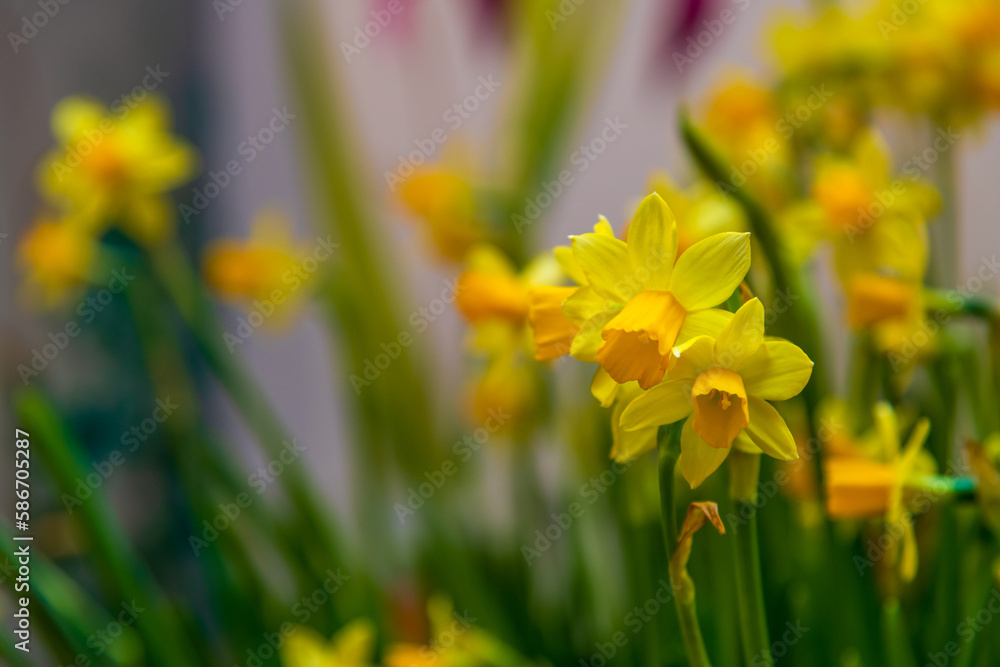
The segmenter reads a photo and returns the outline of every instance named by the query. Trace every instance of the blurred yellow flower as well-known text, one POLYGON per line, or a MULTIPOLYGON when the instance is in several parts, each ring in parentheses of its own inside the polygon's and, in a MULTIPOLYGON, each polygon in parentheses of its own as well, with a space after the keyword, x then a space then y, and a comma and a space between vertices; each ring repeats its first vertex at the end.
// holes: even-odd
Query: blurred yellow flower
POLYGON ((925 418, 917 421, 904 447, 900 446, 900 426, 895 412, 888 403, 881 402, 874 408, 875 432, 868 439, 874 442, 873 456, 834 456, 824 461, 827 510, 833 519, 852 519, 884 516, 890 531, 900 531, 900 537, 894 537, 891 562, 898 564, 902 581, 910 581, 916 575, 917 561, 916 541, 913 529, 912 506, 930 501, 926 498, 921 503, 907 502, 906 490, 926 488, 921 483, 934 473, 936 468, 932 457, 922 448, 930 429, 929 421, 925 418))
POLYGON ((817 239, 826 239, 832 243, 835 264, 840 280, 846 287, 856 273, 888 272, 901 278, 915 280, 922 278, 927 261, 926 219, 937 211, 939 204, 937 192, 916 174, 908 170, 906 176, 892 177, 888 149, 875 132, 862 132, 856 139, 848 156, 830 155, 820 157, 817 161, 812 187, 813 199, 789 215, 787 222, 796 224, 817 239))
POLYGON ((924 301, 922 284, 916 280, 906 280, 870 273, 858 273, 852 276, 846 287, 848 307, 847 313, 850 326, 858 331, 873 331, 875 344, 880 351, 899 351, 924 324, 924 301))
POLYGON ((21 240, 17 249, 18 261, 25 272, 29 290, 37 289, 45 306, 52 306, 65 299, 68 294, 87 283, 97 254, 97 244, 91 236, 74 225, 41 217, 27 232, 21 240))
POLYGON ((152 244, 164 240, 172 233, 176 215, 167 193, 194 175, 197 163, 195 149, 169 133, 169 110, 163 98, 151 95, 134 106, 124 106, 114 115, 98 102, 84 97, 68 97, 58 103, 52 112, 52 130, 60 145, 48 154, 39 165, 38 175, 39 189, 46 198, 85 230, 96 235, 115 225, 139 243, 152 244))
POLYGON ((483 238, 483 227, 478 217, 476 194, 471 184, 458 173, 438 166, 426 166, 420 168, 401 185, 400 198, 410 211, 422 220, 430 240, 441 257, 455 261, 461 261, 472 246, 483 238))
POLYGON ((628 431, 677 422, 691 416, 684 425, 681 438, 680 470, 694 489, 722 464, 734 444, 747 451, 764 453, 781 460, 795 460, 798 456, 795 441, 783 419, 768 402, 786 400, 798 394, 810 379, 813 363, 800 348, 785 340, 764 340, 764 308, 756 297, 744 304, 716 337, 699 336, 675 348, 670 358, 669 379, 637 397, 622 413, 621 424, 628 431))
POLYGON ((308 627, 296 627, 294 632, 288 636, 280 650, 283 665, 287 667, 372 667, 375 647, 375 627, 368 619, 357 619, 345 626, 329 641, 308 627))
POLYGON ((303 286, 310 285, 318 275, 319 262, 329 257, 334 244, 327 242, 313 252, 296 242, 292 236, 291 223, 279 211, 265 210, 258 215, 253 224, 250 237, 244 240, 226 238, 214 241, 207 246, 203 262, 203 273, 206 283, 225 300, 244 303, 253 300, 269 300, 282 307, 284 311, 293 310, 287 306, 299 303, 310 291, 303 286))

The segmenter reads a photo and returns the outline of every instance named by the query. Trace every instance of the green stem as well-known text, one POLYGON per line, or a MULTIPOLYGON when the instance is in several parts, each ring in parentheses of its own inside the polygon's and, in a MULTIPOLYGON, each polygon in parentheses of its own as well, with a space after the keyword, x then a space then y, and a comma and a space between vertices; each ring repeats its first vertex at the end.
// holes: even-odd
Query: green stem
MULTIPOLYGON (((99 490, 78 508, 81 522, 84 526, 108 589, 116 598, 126 602, 138 600, 138 606, 146 606, 146 610, 136 616, 135 624, 144 640, 150 664, 159 665, 196 664, 194 657, 198 654, 189 642, 177 617, 172 613, 167 599, 154 582, 151 574, 132 549, 122 528, 111 508, 107 496, 99 490)), ((73 489, 78 480, 85 478, 88 472, 80 458, 81 450, 56 410, 39 390, 29 389, 21 391, 16 400, 19 414, 40 446, 40 452, 59 487, 65 491, 73 489)))
POLYGON ((885 666, 890 667, 907 667, 915 662, 907 637, 906 629, 899 602, 896 598, 888 598, 882 603, 881 620, 881 628, 883 636, 883 642, 885 649, 885 666))
MULTIPOLYGON (((285 443, 293 441, 267 399, 246 372, 235 362, 231 353, 225 349, 223 339, 216 326, 211 304, 201 284, 180 248, 173 246, 166 246, 150 254, 150 265, 155 276, 176 307, 213 373, 227 392, 257 438, 264 451, 273 458, 278 458, 284 451, 285 443)), ((339 543, 331 526, 332 518, 323 510, 303 465, 286 466, 283 476, 283 486, 305 525, 315 536, 324 553, 322 557, 326 564, 343 562, 339 543)))
POLYGON ((669 573, 683 641, 688 658, 692 667, 710 667, 711 663, 705 647, 697 616, 694 584, 685 568, 674 568, 673 557, 678 544, 678 533, 674 483, 676 466, 680 452, 680 435, 681 423, 660 427, 658 435, 660 500, 661 506, 661 524, 667 556, 670 563, 669 573))
POLYGON ((729 456, 730 466, 730 494, 735 515, 747 518, 745 525, 734 531, 735 563, 741 636, 745 659, 748 665, 773 665, 764 602, 758 537, 757 514, 757 488, 761 455, 745 453, 734 447, 729 456))

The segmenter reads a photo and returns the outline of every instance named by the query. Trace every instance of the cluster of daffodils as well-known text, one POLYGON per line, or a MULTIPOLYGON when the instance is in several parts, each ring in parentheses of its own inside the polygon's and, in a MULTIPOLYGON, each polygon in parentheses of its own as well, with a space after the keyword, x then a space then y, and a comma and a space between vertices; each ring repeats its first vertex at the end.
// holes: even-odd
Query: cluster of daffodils
POLYGON ((608 221, 601 220, 594 232, 572 237, 571 247, 556 249, 556 257, 576 287, 545 286, 532 289, 531 320, 540 360, 562 353, 599 365, 593 385, 594 394, 606 405, 615 404, 615 459, 632 459, 655 446, 657 426, 683 421, 680 468, 692 487, 698 486, 723 463, 732 447, 789 461, 798 456, 790 430, 768 400, 785 400, 798 394, 809 380, 813 364, 797 346, 782 340, 764 339, 764 308, 758 299, 750 299, 734 313, 718 308, 737 292, 750 267, 750 241, 748 233, 728 232, 710 235, 690 245, 679 257, 677 222, 663 198, 654 193, 642 201, 629 227, 626 240, 617 239, 608 221))
POLYGON ((173 233, 176 215, 167 193, 194 176, 198 159, 193 147, 170 133, 170 113, 164 99, 151 95, 131 105, 119 105, 114 112, 88 97, 68 97, 53 109, 51 124, 58 145, 40 162, 37 174, 38 189, 45 206, 34 226, 28 230, 19 247, 19 258, 35 297, 39 294, 51 306, 101 273, 99 241, 112 228, 139 244, 152 247, 167 240, 173 233))

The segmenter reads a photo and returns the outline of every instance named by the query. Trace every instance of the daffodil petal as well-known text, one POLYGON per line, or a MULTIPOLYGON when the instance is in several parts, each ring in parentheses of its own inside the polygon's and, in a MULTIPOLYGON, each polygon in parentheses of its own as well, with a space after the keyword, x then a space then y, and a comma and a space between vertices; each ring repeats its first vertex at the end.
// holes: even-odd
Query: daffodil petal
POLYGON ((621 427, 630 431, 641 428, 673 423, 687 417, 693 410, 691 395, 691 383, 686 381, 668 381, 653 387, 630 402, 622 414, 620 422, 621 427))
POLYGON ((729 454, 730 449, 712 447, 703 441, 693 430, 691 419, 684 424, 681 436, 681 452, 679 462, 682 474, 693 489, 697 487, 711 474, 719 467, 729 454))
POLYGON ((719 335, 715 344, 715 357, 724 368, 737 368, 744 359, 753 355, 764 344, 764 308, 759 299, 755 298, 748 301, 739 308, 732 319, 719 335))
POLYGON ((673 213, 662 198, 658 194, 654 193, 645 198, 639 206, 628 231, 627 248, 633 271, 646 290, 667 290, 677 253, 678 239, 676 222, 673 213))
POLYGON ((620 462, 628 461, 656 448, 658 427, 656 426, 629 431, 617 426, 618 420, 626 407, 623 401, 619 401, 616 405, 612 415, 612 424, 613 446, 611 452, 611 458, 620 462))
POLYGON ((562 307, 563 314, 574 323, 581 323, 585 322, 597 314, 608 311, 608 300, 596 292, 592 287, 586 286, 578 289, 571 295, 564 300, 562 307))
POLYGON ((582 324, 579 332, 574 338, 571 344, 570 351, 571 356, 582 361, 596 363, 596 353, 603 341, 601 334, 602 328, 615 316, 615 312, 608 313, 602 312, 593 316, 582 324))
POLYGON ((715 365, 714 349, 716 340, 709 336, 699 336, 673 348, 671 360, 668 366, 668 374, 671 380, 676 380, 684 378, 694 378, 715 365))
POLYGON ((555 258, 563 272, 579 285, 583 285, 587 284, 587 279, 582 268, 576 260, 570 247, 566 246, 559 246, 554 249, 553 253, 555 258))
POLYGON ((772 401, 786 400, 800 393, 807 383, 812 373, 813 363, 799 347, 785 340, 771 340, 765 342, 752 356, 744 358, 735 369, 739 372, 749 395, 772 401))
POLYGON ((794 460, 798 458, 797 448, 793 437, 785 422, 776 409, 764 400, 755 396, 749 396, 748 401, 750 416, 749 423, 745 430, 752 442, 768 455, 781 460, 794 460))
POLYGON ((733 316, 731 312, 713 308, 688 313, 677 337, 675 344, 678 345, 698 336, 709 336, 716 338, 731 320, 733 316))
POLYGON ((602 407, 606 408, 611 406, 621 386, 616 382, 611 377, 602 367, 598 367, 591 384, 591 394, 600 402, 602 407))
POLYGON ((678 258, 670 282, 670 290, 688 311, 700 310, 718 305, 727 299, 743 280, 750 266, 750 248, 749 233, 728 232, 713 235, 694 244, 678 258))
POLYGON ((594 227, 594 233, 600 235, 615 238, 614 229, 606 217, 602 215, 599 216, 599 222, 594 227))
POLYGON ((572 247, 574 256, 588 279, 588 283, 601 295, 624 304, 634 295, 637 285, 632 287, 632 281, 628 280, 632 272, 626 244, 621 240, 604 235, 591 233, 572 237, 572 247))

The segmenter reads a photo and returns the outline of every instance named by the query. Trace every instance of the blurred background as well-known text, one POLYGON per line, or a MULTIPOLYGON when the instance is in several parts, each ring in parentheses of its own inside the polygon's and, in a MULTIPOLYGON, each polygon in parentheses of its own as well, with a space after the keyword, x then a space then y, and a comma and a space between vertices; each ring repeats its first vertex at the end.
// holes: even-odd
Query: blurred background
MULTIPOLYGON (((373 211, 364 228, 404 323, 442 297, 457 274, 457 264, 434 260, 426 235, 390 181, 392 172, 441 127, 446 140, 427 152, 428 163, 462 164, 469 174, 506 174, 525 94, 530 94, 533 50, 523 46, 504 0, 399 0, 400 12, 366 39, 364 27, 389 6, 381 0, 310 2, 306 33, 291 37, 275 4, 234 0, 60 1, 41 27, 24 29, 43 4, 37 0, 3 0, 0 17, 6 35, 0 65, 4 96, 0 109, 0 180, 3 394, 8 397, 27 384, 40 385, 60 409, 87 459, 98 463, 119 447, 124 434, 147 418, 161 394, 149 383, 142 348, 120 299, 28 384, 17 370, 68 320, 21 291, 16 244, 44 207, 36 190, 36 169, 54 143, 49 113, 66 96, 85 94, 109 105, 142 87, 166 98, 172 111, 172 132, 194 145, 200 157, 198 176, 173 189, 173 202, 189 205, 233 159, 242 169, 188 220, 179 208, 177 234, 195 261, 220 237, 246 238, 260 210, 280 209, 297 239, 325 238, 323 188, 310 167, 315 133, 293 74, 296 41, 318 47, 323 75, 343 106, 337 123, 358 159, 349 165, 361 200, 373 211), (271 141, 246 147, 268 127, 271 141)), ((569 15, 594 9, 585 46, 586 72, 575 85, 549 172, 570 169, 575 175, 532 232, 531 254, 565 243, 567 235, 588 231, 603 213, 618 230, 647 193, 650 173, 666 169, 679 184, 691 183, 697 175, 677 128, 680 111, 704 112, 710 93, 732 75, 767 76, 777 65, 768 31, 780 11, 810 9, 814 3, 771 0, 633 0, 611 10, 588 8, 600 0, 566 0, 569 15), (734 17, 697 57, 679 67, 676 55, 725 10, 734 17), (610 126, 622 128, 582 170, 576 152, 610 126)), ((421 523, 395 520, 414 478, 393 470, 373 489, 357 473, 359 416, 352 376, 364 367, 342 355, 351 325, 331 331, 321 307, 306 303, 294 318, 261 328, 231 352, 304 452, 302 469, 349 543, 375 544, 386 550, 347 549, 368 554, 371 579, 391 589, 393 622, 378 622, 381 630, 416 642, 428 633, 422 611, 428 592, 468 600, 460 590, 435 591, 413 573, 430 557, 415 546, 430 539, 421 523), (384 495, 374 515, 358 505, 364 495, 384 495)), ((198 583, 214 576, 192 552, 188 538, 201 515, 189 511, 168 436, 158 429, 102 487, 127 535, 168 593, 192 602, 192 616, 182 618, 209 639, 226 631, 213 613, 212 590, 198 583)), ((534 521, 518 521, 517 447, 485 447, 455 498, 465 528, 444 530, 458 550, 489 551, 489 541, 531 544, 552 508, 562 507, 567 472, 582 474, 563 442, 574 416, 565 415, 532 435, 531 463, 542 489, 534 521)), ((1000 128, 991 118, 966 128, 956 157, 958 270, 961 283, 1000 247, 1000 190, 995 185, 1000 149, 1000 128)), ((467 324, 450 305, 416 338, 431 409, 440 451, 482 424, 471 409, 467 324)), ((487 628, 529 657, 557 664, 585 664, 595 642, 605 641, 628 608, 627 595, 584 577, 548 579, 533 569, 529 609, 564 608, 560 584, 589 582, 588 604, 601 608, 602 592, 611 595, 610 609, 591 624, 554 623, 533 632, 574 633, 540 642, 517 625, 487 628), (561 640, 570 647, 557 656, 546 651, 561 640)), ((209 432, 217 434, 239 477, 250 475, 272 457, 255 445, 256 436, 190 340, 181 343, 209 432)), ((88 539, 60 508, 60 494, 40 467, 33 468, 35 545, 90 590, 98 586, 85 567, 88 539)), ((830 258, 821 253, 814 268, 824 303, 829 373, 844 385, 849 349, 840 293, 829 277, 830 258)), ((606 532, 612 522, 595 522, 581 540, 596 553, 587 567, 573 560, 554 563, 600 573, 623 557, 606 532)), ((575 406, 587 404, 590 373, 557 365, 550 389, 575 406)), ((254 664, 239 641, 225 649, 208 642, 216 652, 198 664, 254 664)), ((486 556, 480 577, 516 587, 526 583, 486 556)), ((235 332, 247 309, 225 302, 217 305, 220 330, 235 332)), ((6 399, 0 418, 5 435, 24 424, 6 399)), ((27 664, 63 664, 64 655, 39 649, 27 664)), ((14 444, 5 436, 0 444, 0 469, 7 478, 14 444)), ((269 483, 261 495, 281 508, 288 495, 269 483)), ((677 641, 658 664, 683 664, 677 641)), ((605 423, 588 408, 576 431, 605 423)), ((328 637, 349 619, 336 618, 316 628, 328 637)), ((334 234, 335 254, 355 252, 348 239, 334 234)), ((13 498, 3 480, 3 515, 9 519, 13 498)), ((123 651, 112 664, 148 664, 123 651)), ((879 664, 842 656, 829 664, 879 664)), ((736 664, 734 648, 718 664, 736 664)), ((301 665, 356 664, 345 660, 301 665)), ((87 655, 97 665, 109 656, 87 655)))

